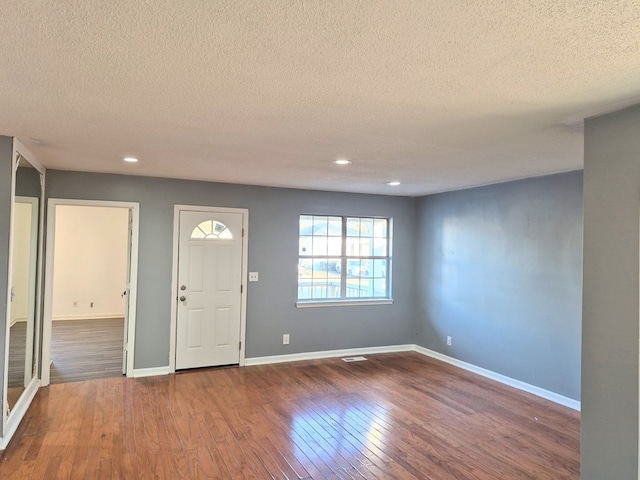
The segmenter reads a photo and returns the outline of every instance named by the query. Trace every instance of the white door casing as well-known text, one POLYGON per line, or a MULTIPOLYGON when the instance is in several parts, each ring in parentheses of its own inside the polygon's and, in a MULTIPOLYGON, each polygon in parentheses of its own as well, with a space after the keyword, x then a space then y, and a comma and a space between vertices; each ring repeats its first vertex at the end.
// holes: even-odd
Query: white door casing
POLYGON ((133 210, 129 208, 128 215, 128 219, 127 270, 127 279, 123 296, 125 297, 124 322, 124 328, 123 337, 124 341, 123 348, 123 359, 122 374, 126 376, 128 365, 129 343, 129 321, 131 305, 129 301, 131 289, 131 269, 133 246, 133 234, 134 230, 133 225, 133 210))
MULTIPOLYGON (((35 324, 33 331, 33 354, 35 358, 34 376, 9 413, 9 405, 7 401, 2 402, 2 419, 0 425, 0 451, 5 449, 16 430, 41 384, 38 375, 40 343, 41 338, 40 334, 41 290, 41 285, 43 249, 43 225, 44 211, 41 203, 37 206, 38 218, 37 263, 36 269, 35 324)), ((23 158, 40 173, 40 202, 43 201, 45 184, 44 175, 45 169, 17 138, 13 138, 11 180, 11 207, 9 219, 9 224, 13 230, 15 210, 16 188, 18 161, 19 156, 23 158)), ((11 309, 11 291, 13 281, 8 281, 7 286, 6 318, 5 343, 5 370, 9 362, 10 331, 12 314, 11 309)), ((9 236, 8 271, 8 280, 13 278, 13 264, 14 237, 12 231, 9 236)), ((8 375, 6 369, 2 386, 2 390, 5 400, 8 387, 8 375)))
POLYGON ((180 369, 235 364, 241 363, 241 350, 243 303, 244 240, 243 236, 244 212, 230 209, 209 209, 202 211, 178 210, 179 222, 176 303, 176 327, 175 368, 180 369))
POLYGON ((134 377, 134 357, 136 316, 139 231, 139 203, 132 202, 65 199, 49 198, 47 205, 47 214, 46 259, 44 289, 44 299, 43 328, 41 384, 46 387, 50 381, 53 291, 55 239, 56 211, 56 206, 86 206, 124 208, 130 210, 129 239, 129 262, 127 275, 128 279, 125 309, 127 313, 125 344, 126 354, 122 358, 126 363, 123 370, 127 377, 134 377))
MULTIPOLYGON (((23 305, 27 306, 23 320, 27 322, 24 378, 24 387, 28 386, 34 375, 33 364, 34 349, 29 347, 33 346, 36 321, 36 302, 30 299, 37 299, 36 292, 37 263, 38 259, 38 235, 32 235, 31 232, 38 232, 39 210, 39 198, 15 196, 14 227, 22 215, 29 225, 29 229, 25 237, 19 236, 26 233, 15 230, 13 257, 16 262, 19 250, 27 255, 23 265, 28 273, 27 277, 26 292, 15 292, 16 298, 20 297, 24 300, 23 305), (25 252, 21 251, 26 248, 25 252)), ((16 271, 11 278, 16 279, 16 271)), ((13 308, 11 322, 14 320, 13 308)))

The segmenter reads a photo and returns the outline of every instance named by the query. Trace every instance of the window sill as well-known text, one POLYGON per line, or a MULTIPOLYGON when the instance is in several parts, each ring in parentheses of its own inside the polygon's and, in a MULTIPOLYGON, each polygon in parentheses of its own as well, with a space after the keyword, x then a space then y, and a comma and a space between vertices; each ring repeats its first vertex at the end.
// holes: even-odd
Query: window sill
POLYGON ((389 305, 394 303, 394 299, 373 299, 357 300, 338 300, 316 301, 315 300, 309 301, 300 301, 296 302, 296 308, 302 308, 326 307, 345 306, 358 306, 381 305, 389 305))

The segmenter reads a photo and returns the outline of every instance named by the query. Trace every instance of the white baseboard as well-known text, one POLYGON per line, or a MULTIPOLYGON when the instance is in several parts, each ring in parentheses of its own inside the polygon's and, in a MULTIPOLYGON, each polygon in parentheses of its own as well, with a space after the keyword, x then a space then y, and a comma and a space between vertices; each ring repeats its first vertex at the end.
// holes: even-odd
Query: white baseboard
POLYGON ((118 314, 112 314, 90 315, 85 315, 63 316, 57 316, 52 318, 53 321, 72 320, 94 320, 109 319, 124 318, 124 314, 120 313, 118 314))
MULTIPOLYGON (((581 402, 559 394, 506 376, 471 364, 423 347, 413 344, 333 350, 281 355, 245 358, 245 366, 252 366, 321 359, 384 353, 392 353, 413 351, 429 357, 438 360, 517 389, 527 392, 577 411, 581 411, 581 402)), ((167 375, 171 373, 169 366, 134 370, 133 377, 137 378, 162 375, 167 375)))
POLYGON ((12 326, 17 323, 22 322, 22 323, 27 322, 27 317, 21 317, 13 319, 10 322, 10 326, 12 326))
POLYGON ((577 411, 581 411, 581 402, 556 393, 497 373, 459 360, 414 344, 337 350, 322 351, 293 354, 249 358, 245 359, 245 366, 252 366, 309 360, 364 355, 370 354, 414 351, 421 354, 452 365, 512 387, 546 399, 577 411))
POLYGON ((323 351, 309 352, 293 354, 247 358, 245 360, 245 366, 251 366, 310 360, 330 358, 343 357, 382 353, 389 353, 413 351, 414 345, 408 344, 401 345, 347 349, 323 351))
POLYGON ((168 375, 170 372, 169 366, 162 367, 158 367, 139 369, 134 369, 133 373, 133 377, 136 378, 149 377, 153 376, 168 375))
POLYGON ((462 361, 423 347, 415 345, 413 350, 424 355, 449 364, 512 387, 535 395, 572 409, 577 411, 581 411, 581 402, 559 394, 494 372, 462 361))

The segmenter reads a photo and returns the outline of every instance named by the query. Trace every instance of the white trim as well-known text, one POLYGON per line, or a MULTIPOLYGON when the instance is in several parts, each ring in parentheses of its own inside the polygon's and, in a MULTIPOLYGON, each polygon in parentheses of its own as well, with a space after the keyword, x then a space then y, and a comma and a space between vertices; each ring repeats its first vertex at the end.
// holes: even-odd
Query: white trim
POLYGON ((581 411, 581 402, 559 394, 506 376, 468 363, 445 355, 438 352, 416 345, 413 350, 421 354, 457 367, 517 389, 527 392, 577 411, 581 411))
POLYGON ((175 294, 178 290, 178 258, 179 236, 179 215, 180 209, 178 205, 174 205, 173 239, 172 252, 171 296, 170 336, 169 365, 169 373, 175 373, 176 339, 177 331, 177 303, 175 300, 175 294))
POLYGON ((178 289, 178 270, 179 222, 180 212, 185 211, 219 213, 233 213, 242 215, 242 226, 244 233, 242 240, 242 264, 241 279, 243 287, 241 297, 240 340, 241 344, 239 356, 239 366, 245 366, 246 342, 246 314, 248 274, 248 217, 249 213, 248 209, 220 207, 185 205, 174 205, 173 248, 171 291, 171 303, 170 338, 169 367, 169 373, 175 373, 176 340, 177 332, 177 303, 176 301, 178 289))
POLYGON ((8 436, 8 416, 9 414, 7 396, 8 388, 8 370, 9 360, 11 312, 12 268, 13 260, 13 240, 14 206, 16 175, 16 141, 14 138, 12 146, 11 171, 11 185, 10 200, 11 198, 9 225, 9 239, 7 269, 7 290, 6 295, 5 324, 5 331, 4 336, 5 344, 4 351, 5 355, 4 360, 4 378, 2 390, 2 427, 0 431, 0 437, 3 437, 3 445, 4 439, 8 436))
POLYGON ((50 198, 47 204, 47 224, 45 282, 43 326, 42 361, 41 382, 43 387, 49 385, 50 381, 51 350, 52 316, 54 265, 56 206, 88 206, 114 208, 125 208, 130 210, 132 219, 131 226, 131 258, 128 275, 130 284, 127 299, 129 303, 129 313, 126 376, 131 378, 134 372, 135 344, 135 334, 137 291, 138 255, 139 245, 139 202, 133 202, 66 199, 50 198))
POLYGON ((5 316, 6 329, 5 338, 4 380, 2 386, 2 420, 0 432, 0 449, 4 449, 32 400, 40 384, 38 380, 39 375, 40 329, 41 325, 40 320, 42 292, 43 245, 44 229, 45 169, 15 136, 12 140, 11 175, 11 185, 10 189, 11 201, 9 223, 9 241, 7 273, 7 302, 5 316), (18 154, 33 166, 40 173, 40 186, 41 186, 38 209, 38 231, 36 289, 33 345, 34 343, 34 354, 35 376, 20 397, 11 415, 6 400, 8 388, 8 374, 11 316, 11 299, 12 277, 14 207, 16 196, 17 154, 18 154))
POLYGON ((415 350, 413 344, 402 345, 345 349, 301 353, 259 357, 247 358, 245 362, 245 366, 252 366, 290 362, 331 358, 358 356, 372 354, 406 352, 415 350))
POLYGON ((559 394, 506 376, 462 361, 414 344, 401 345, 322 351, 270 356, 247 358, 245 362, 245 366, 252 366, 321 359, 384 353, 389 353, 413 351, 432 358, 496 381, 505 385, 527 392, 577 411, 581 410, 581 402, 559 394))
POLYGON ((129 228, 131 229, 130 234, 130 242, 128 282, 127 288, 128 292, 128 303, 126 308, 127 314, 127 353, 126 376, 132 376, 134 372, 135 362, 135 341, 137 306, 138 266, 139 242, 139 225, 140 211, 139 202, 129 204, 130 217, 129 228))
MULTIPOLYGON (((415 352, 454 366, 500 383, 537 396, 577 411, 581 411, 581 402, 553 392, 462 361, 414 344, 331 350, 280 355, 246 358, 244 364, 246 366, 253 366, 332 358, 348 357, 386 353, 415 352)), ((174 373, 169 366, 133 370, 133 378, 139 378, 153 376, 166 375, 174 373)))
POLYGON ((68 316, 61 316, 53 317, 52 320, 55 321, 84 320, 91 320, 114 319, 123 319, 124 317, 123 312, 113 314, 90 315, 68 316))
MULTIPOLYGON (((26 204, 31 206, 31 222, 30 227, 32 232, 38 232, 37 236, 31 235, 29 253, 29 264, 36 267, 29 271, 28 290, 28 298, 34 300, 29 302, 27 310, 27 317, 18 319, 11 322, 11 326, 20 321, 26 322, 32 319, 31 325, 27 323, 26 334, 26 345, 32 345, 36 344, 40 324, 39 317, 40 297, 41 289, 39 289, 38 279, 41 278, 39 249, 41 234, 42 233, 40 228, 43 210, 39 207, 44 199, 40 198, 19 196, 14 196, 14 209, 16 204, 26 204)), ((33 377, 34 367, 38 363, 37 348, 32 349, 27 349, 25 359, 24 384, 28 385, 31 381, 33 377)), ((11 227, 13 238, 14 232, 13 223, 11 227)), ((13 266, 13 252, 11 262, 13 266)), ((17 181, 17 171, 16 173, 16 183, 17 181)), ((36 378, 38 375, 36 369, 36 378)))
POLYGON ((0 439, 0 450, 5 450, 18 427, 21 421, 28 409, 40 386, 40 379, 34 378, 19 398, 13 410, 11 410, 9 417, 6 423, 5 434, 0 439))
POLYGON ((165 366, 163 367, 159 367, 136 369, 133 370, 133 378, 139 378, 155 376, 170 375, 170 366, 165 366))
POLYGON ((337 301, 307 301, 301 300, 296 302, 296 308, 332 307, 339 306, 360 306, 383 305, 389 305, 394 303, 394 299, 373 299, 357 300, 349 299, 351 300, 337 301))

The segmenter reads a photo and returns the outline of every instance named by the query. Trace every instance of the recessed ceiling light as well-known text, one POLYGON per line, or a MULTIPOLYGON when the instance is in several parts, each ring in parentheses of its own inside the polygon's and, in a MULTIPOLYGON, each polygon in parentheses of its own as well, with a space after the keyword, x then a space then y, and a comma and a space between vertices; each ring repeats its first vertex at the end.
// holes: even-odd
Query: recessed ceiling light
POLYGON ((333 163, 337 165, 347 165, 352 163, 353 162, 347 159, 338 159, 333 162, 333 163))
POLYGON ((138 162, 138 159, 134 157, 125 157, 122 159, 126 162, 130 163, 134 163, 138 162))
POLYGON ((390 186, 398 186, 402 183, 398 181, 390 181, 392 182, 387 182, 387 185, 390 186))

